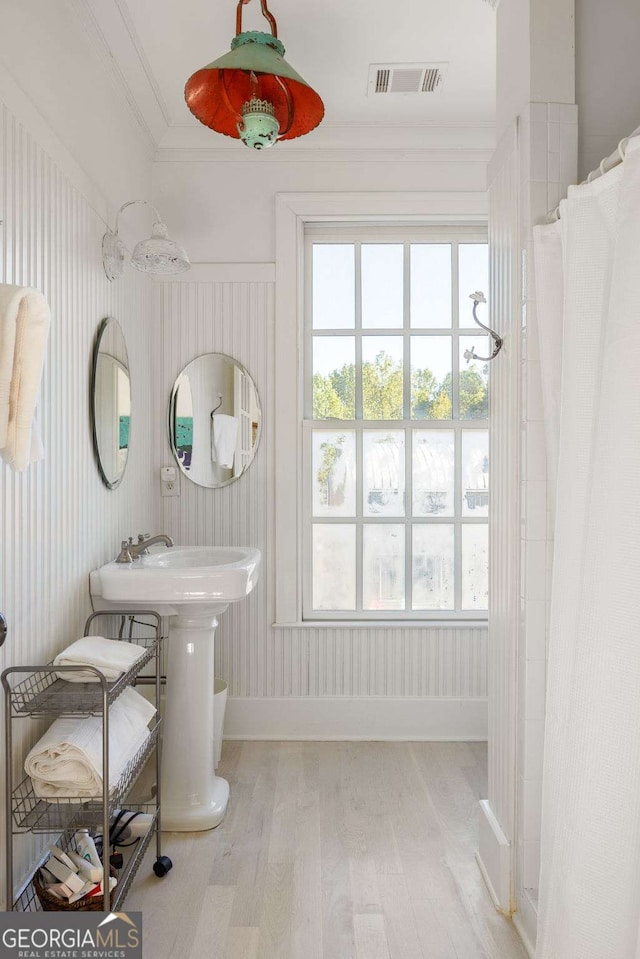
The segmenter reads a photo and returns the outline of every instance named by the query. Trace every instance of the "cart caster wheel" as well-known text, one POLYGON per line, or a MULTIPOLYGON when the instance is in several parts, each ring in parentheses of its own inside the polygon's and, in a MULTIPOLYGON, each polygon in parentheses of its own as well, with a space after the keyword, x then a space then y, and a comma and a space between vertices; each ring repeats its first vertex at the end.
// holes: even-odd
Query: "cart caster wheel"
POLYGON ((153 870, 156 876, 163 877, 170 871, 173 865, 171 859, 167 856, 160 856, 155 862, 153 866, 153 870))

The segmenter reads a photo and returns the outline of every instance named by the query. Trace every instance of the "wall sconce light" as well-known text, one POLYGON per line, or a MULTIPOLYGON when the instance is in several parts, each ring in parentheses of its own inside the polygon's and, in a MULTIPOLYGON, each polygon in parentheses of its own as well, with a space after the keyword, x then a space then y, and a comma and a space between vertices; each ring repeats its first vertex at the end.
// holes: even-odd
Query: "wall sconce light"
POLYGON ((236 15, 236 35, 231 42, 231 51, 193 74, 185 85, 185 97, 188 108, 202 123, 217 132, 240 139, 249 147, 260 149, 271 146, 277 141, 292 139, 310 132, 320 123, 324 115, 324 106, 320 97, 284 59, 285 48, 278 38, 276 20, 268 9, 266 0, 260 0, 262 13, 270 25, 271 33, 255 31, 242 33, 242 7, 251 0, 239 0, 236 15))
POLYGON ((134 200, 123 204, 117 212, 114 231, 109 230, 103 235, 102 246, 103 264, 108 280, 120 279, 124 272, 125 263, 129 261, 138 271, 159 275, 178 274, 190 269, 191 265, 187 254, 183 247, 169 238, 167 229, 156 208, 145 200, 134 200), (151 236, 138 242, 130 256, 118 234, 119 215, 128 207, 139 202, 150 207, 154 213, 155 217, 151 236))

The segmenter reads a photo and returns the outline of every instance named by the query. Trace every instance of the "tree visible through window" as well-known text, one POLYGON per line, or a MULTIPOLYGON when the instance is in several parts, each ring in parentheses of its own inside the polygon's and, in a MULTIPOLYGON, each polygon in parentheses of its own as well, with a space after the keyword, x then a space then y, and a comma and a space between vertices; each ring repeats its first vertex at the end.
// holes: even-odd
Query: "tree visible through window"
MULTIPOLYGON (((403 369, 383 350, 372 361, 362 365, 363 393, 363 405, 367 410, 371 419, 402 419, 403 403, 403 369)), ((313 418, 318 420, 335 418, 347 420, 354 405, 355 364, 348 364, 325 375, 316 372, 313 377, 313 418)), ((430 369, 415 369, 410 376, 412 393, 411 416, 417 419, 447 419, 452 417, 452 376, 449 372, 440 383, 430 369)), ((488 419, 488 364, 484 363, 480 372, 475 368, 460 370, 460 416, 464 419, 471 418, 488 419)))
POLYGON ((488 607, 488 363, 464 360, 463 353, 471 346, 486 356, 486 338, 474 333, 469 294, 480 288, 488 294, 488 263, 486 242, 453 236, 435 241, 308 241, 310 308, 308 320, 307 413, 305 424, 310 490, 306 532, 305 615, 312 618, 372 618, 474 615, 488 607))

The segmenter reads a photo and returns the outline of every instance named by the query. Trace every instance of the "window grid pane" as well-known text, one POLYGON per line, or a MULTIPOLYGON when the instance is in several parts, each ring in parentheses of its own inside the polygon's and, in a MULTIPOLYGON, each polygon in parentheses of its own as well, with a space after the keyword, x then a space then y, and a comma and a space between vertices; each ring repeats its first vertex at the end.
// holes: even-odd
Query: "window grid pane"
POLYGON ((355 458, 356 436, 354 431, 333 432, 325 431, 315 431, 313 435, 312 454, 313 488, 313 517, 356 517, 356 469, 355 458))
MULTIPOLYGON (((486 583, 488 492, 488 367, 475 361, 468 366, 462 354, 472 343, 483 356, 484 336, 470 337, 471 311, 456 279, 477 276, 485 261, 486 244, 438 243, 351 244, 354 264, 354 329, 314 325, 312 299, 308 355, 321 356, 323 365, 314 363, 313 414, 305 446, 314 454, 308 485, 313 482, 313 535, 306 550, 310 569, 308 613, 323 618, 432 618, 486 610, 486 583), (411 268, 421 261, 414 248, 439 247, 433 262, 444 263, 443 249, 449 251, 450 277, 440 278, 437 319, 423 327, 418 296, 436 277, 412 279, 411 268), (379 274, 388 255, 391 259, 391 291, 386 295, 379 274), (403 284, 399 283, 399 249, 403 251, 403 284), (448 288, 451 305, 449 321, 444 305, 448 288), (329 429, 336 418, 344 419, 344 427, 329 429), (346 349, 355 362, 345 362, 346 349), (370 281, 374 291, 363 288, 370 281)), ((348 244, 338 243, 344 261, 348 244)))
POLYGON ((313 244, 313 323, 315 329, 346 329, 354 327, 355 291, 354 251, 353 244, 313 244))
POLYGON ((363 609, 368 610, 405 610, 405 525, 388 523, 380 524, 366 523, 363 527, 363 609))
POLYGON ((410 247, 411 267, 410 266, 411 325, 416 328, 450 328, 452 324, 452 287, 451 264, 452 249, 451 244, 421 244, 411 243, 410 247))
POLYGON ((356 564, 355 533, 356 527, 352 524, 314 524, 313 531, 313 605, 316 610, 343 610, 347 611, 356 609, 356 579, 355 574, 356 564))
POLYGON ((402 244, 362 244, 361 253, 362 327, 369 329, 403 328, 404 323, 404 250, 402 244))

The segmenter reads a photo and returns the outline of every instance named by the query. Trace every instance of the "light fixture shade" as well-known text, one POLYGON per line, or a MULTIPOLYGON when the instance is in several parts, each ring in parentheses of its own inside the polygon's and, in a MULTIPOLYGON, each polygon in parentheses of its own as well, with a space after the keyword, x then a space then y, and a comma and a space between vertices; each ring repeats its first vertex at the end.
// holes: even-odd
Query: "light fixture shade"
POLYGON ((187 254, 183 247, 169 238, 167 228, 161 221, 157 221, 153 227, 152 236, 137 243, 131 256, 131 264, 140 271, 160 275, 178 274, 189 270, 191 265, 187 254))
POLYGON ((242 122, 243 105, 255 98, 271 103, 280 131, 278 139, 287 140, 307 134, 320 123, 324 115, 324 106, 320 97, 284 59, 284 47, 276 37, 270 34, 255 31, 238 34, 232 42, 231 51, 193 74, 187 82, 185 89, 185 98, 190 111, 205 125, 218 132, 239 139, 238 124, 242 122))

